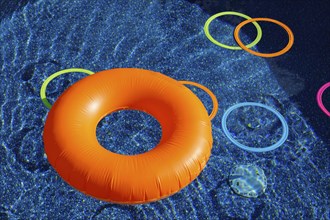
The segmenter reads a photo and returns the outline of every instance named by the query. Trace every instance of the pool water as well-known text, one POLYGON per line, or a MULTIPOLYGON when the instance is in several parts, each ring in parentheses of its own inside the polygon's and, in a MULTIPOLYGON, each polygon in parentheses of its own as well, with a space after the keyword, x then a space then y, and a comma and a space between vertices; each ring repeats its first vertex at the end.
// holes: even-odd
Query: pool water
MULTIPOLYGON (((168 0, 132 1, 90 1, 35 0, 31 1, 11 1, 1 3, 0 26, 0 63, 2 78, 0 86, 0 185, 0 219, 330 219, 329 190, 329 120, 317 106, 315 99, 317 89, 330 80, 327 41, 321 39, 329 29, 325 14, 327 4, 320 3, 319 10, 308 7, 311 3, 307 1, 301 4, 288 3, 284 8, 282 2, 256 5, 252 0, 237 2, 168 0), (121 205, 100 201, 80 193, 63 181, 47 161, 42 138, 44 124, 49 110, 44 106, 39 97, 39 90, 44 80, 54 72, 71 67, 80 67, 96 72, 106 69, 125 67, 136 67, 160 72, 178 80, 191 80, 204 85, 214 92, 219 102, 219 112, 212 122, 214 144, 211 156, 205 169, 192 183, 171 197, 145 205, 121 205), (286 54, 276 58, 267 59, 254 56, 244 51, 233 51, 218 47, 207 39, 203 30, 204 23, 211 15, 225 10, 239 11, 252 17, 268 17, 280 20, 289 26, 295 34, 295 42, 292 49, 286 54), (289 136, 285 143, 275 150, 263 153, 248 152, 236 147, 225 135, 221 126, 221 119, 226 109, 239 102, 258 102, 272 107, 282 114, 289 126, 289 136), (230 188, 229 176, 233 167, 244 164, 254 164, 263 170, 267 179, 267 187, 264 193, 256 198, 240 197, 230 188), (314 11, 319 11, 318 18, 311 17, 314 11), (315 43, 312 48, 306 41, 315 43), (315 29, 323 25, 323 29, 315 29)), ((141 113, 123 111, 106 117, 98 126, 98 140, 110 150, 120 153, 134 152, 139 153, 149 150, 158 143, 161 133, 159 125, 153 118, 141 113)), ((245 144, 261 147, 272 144, 280 138, 282 131, 281 122, 274 116, 263 108, 244 107, 230 115, 227 122, 232 135, 245 144)), ((261 23, 264 39, 253 49, 264 52, 277 51, 287 42, 285 32, 275 25, 261 23)), ((209 28, 213 36, 227 44, 234 44, 232 33, 236 25, 242 21, 232 15, 214 20, 209 28)), ((86 75, 74 72, 57 78, 47 87, 47 95, 52 104, 67 87, 86 75)), ((187 85, 201 99, 210 114, 213 102, 202 90, 187 85)), ((241 35, 243 42, 252 41, 256 35, 253 26, 246 26, 241 35)), ((324 95, 324 104, 329 108, 329 90, 324 95)))

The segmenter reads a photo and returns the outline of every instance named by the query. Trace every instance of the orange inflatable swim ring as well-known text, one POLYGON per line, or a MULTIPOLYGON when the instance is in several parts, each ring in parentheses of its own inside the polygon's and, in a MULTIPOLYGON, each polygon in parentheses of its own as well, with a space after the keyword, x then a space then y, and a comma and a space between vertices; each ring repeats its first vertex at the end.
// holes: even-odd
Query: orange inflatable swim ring
MULTIPOLYGON (((210 119, 205 108, 196 95, 182 84, 194 84, 205 90, 204 86, 185 81, 181 82, 159 73, 146 70, 130 68, 121 68, 102 71, 91 75, 75 83, 62 94, 51 108, 45 124, 43 136, 46 154, 50 163, 63 179, 75 188, 84 193, 102 200, 116 203, 133 204, 152 202, 169 196, 177 192, 186 186, 196 178, 205 166, 210 155, 213 140, 210 119), (148 152, 135 155, 122 155, 109 151, 100 145, 96 136, 96 126, 102 118, 111 113, 123 109, 143 111, 155 117, 162 126, 162 137, 158 145, 148 152)), ((215 97, 210 91, 206 90, 212 97, 214 109, 210 117, 214 117, 218 105, 215 97)))

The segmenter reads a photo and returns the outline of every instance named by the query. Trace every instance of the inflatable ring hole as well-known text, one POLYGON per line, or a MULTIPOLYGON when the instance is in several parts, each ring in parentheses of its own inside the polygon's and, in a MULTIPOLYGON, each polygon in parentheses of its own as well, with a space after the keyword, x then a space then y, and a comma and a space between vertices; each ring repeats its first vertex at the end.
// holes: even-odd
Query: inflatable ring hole
POLYGON ((158 121, 151 115, 141 111, 135 110, 121 110, 112 113, 106 116, 99 122, 97 126, 96 133, 97 139, 102 146, 108 150, 115 153, 125 155, 132 155, 141 154, 151 150, 158 144, 161 138, 162 132, 161 127, 158 121))

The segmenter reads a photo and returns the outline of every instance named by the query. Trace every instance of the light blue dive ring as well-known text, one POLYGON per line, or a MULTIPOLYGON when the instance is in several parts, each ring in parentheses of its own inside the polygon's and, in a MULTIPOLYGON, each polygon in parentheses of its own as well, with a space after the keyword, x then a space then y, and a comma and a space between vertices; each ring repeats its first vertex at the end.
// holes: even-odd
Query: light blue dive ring
POLYGON ((282 115, 279 112, 272 108, 263 104, 252 102, 242 102, 244 103, 239 103, 232 106, 228 109, 225 112, 222 118, 222 128, 225 134, 229 139, 230 141, 240 148, 241 148, 248 151, 255 152, 265 152, 273 150, 279 147, 284 143, 288 136, 288 126, 286 121, 282 115), (228 130, 227 125, 227 120, 228 116, 232 111, 236 109, 245 106, 256 106, 264 108, 272 112, 278 117, 282 124, 283 128, 282 136, 280 140, 276 143, 270 146, 265 147, 261 148, 250 147, 242 144, 238 142, 238 141, 234 139, 228 130))

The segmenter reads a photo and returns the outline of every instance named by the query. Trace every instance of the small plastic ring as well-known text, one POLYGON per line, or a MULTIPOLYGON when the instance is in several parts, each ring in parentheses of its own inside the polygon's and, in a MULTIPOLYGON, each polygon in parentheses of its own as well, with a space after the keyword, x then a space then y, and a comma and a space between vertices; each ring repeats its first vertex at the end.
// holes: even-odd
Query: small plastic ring
POLYGON ((61 75, 66 73, 77 72, 85 73, 89 75, 95 74, 92 71, 80 68, 68 68, 70 69, 65 69, 57 72, 49 76, 43 83, 40 90, 40 96, 42 101, 46 107, 50 109, 52 106, 47 99, 46 94, 46 89, 49 83, 55 78, 61 75))
POLYGON ((322 101, 322 97, 323 93, 326 89, 330 87, 330 82, 329 82, 325 84, 318 90, 317 95, 317 102, 322 111, 328 116, 330 117, 330 112, 327 110, 322 101))
MULTIPOLYGON (((231 11, 224 11, 226 12, 221 12, 214 15, 209 18, 206 22, 204 26, 204 30, 205 34, 210 41, 218 46, 228 49, 235 50, 241 50, 242 48, 238 46, 231 46, 223 44, 214 39, 211 35, 209 31, 209 26, 212 21, 218 17, 226 15, 234 15, 245 18, 246 19, 250 19, 252 18, 242 13, 231 11)), ((251 43, 246 46, 249 48, 255 46, 260 40, 262 36, 262 31, 260 26, 257 22, 253 22, 253 23, 257 30, 257 36, 255 40, 251 43)))
POLYGON ((225 112, 222 118, 222 128, 225 134, 230 141, 238 147, 245 150, 253 152, 265 152, 273 150, 279 147, 284 143, 288 136, 289 131, 287 123, 283 116, 277 111, 274 109, 270 107, 263 104, 252 102, 242 102, 244 103, 239 103, 232 106, 228 109, 225 112), (227 119, 229 114, 234 110, 244 106, 256 106, 264 108, 272 112, 278 117, 282 124, 283 128, 282 136, 278 142, 270 146, 269 146, 262 148, 256 148, 247 146, 240 143, 232 137, 232 136, 228 130, 227 125, 227 119))
POLYGON ((197 87, 201 89, 207 93, 211 98, 213 103, 213 109, 209 116, 210 120, 211 120, 216 116, 218 109, 218 102, 216 97, 213 92, 206 87, 198 83, 190 81, 179 81, 180 83, 188 85, 192 85, 197 87))
POLYGON ((291 30, 288 26, 281 22, 277 20, 268 18, 254 18, 247 20, 240 23, 235 29, 234 33, 234 37, 239 46, 244 50, 254 55, 262 57, 274 57, 282 55, 290 50, 294 42, 294 36, 291 30), (239 37, 239 32, 242 27, 247 24, 251 22, 255 22, 256 21, 266 21, 271 22, 277 24, 287 31, 289 39, 288 44, 281 50, 277 52, 273 53, 260 53, 252 50, 247 46, 245 46, 242 42, 239 37))

